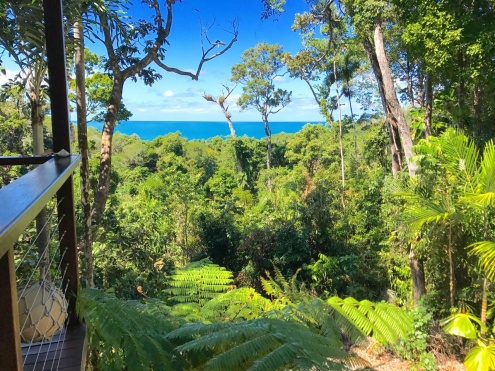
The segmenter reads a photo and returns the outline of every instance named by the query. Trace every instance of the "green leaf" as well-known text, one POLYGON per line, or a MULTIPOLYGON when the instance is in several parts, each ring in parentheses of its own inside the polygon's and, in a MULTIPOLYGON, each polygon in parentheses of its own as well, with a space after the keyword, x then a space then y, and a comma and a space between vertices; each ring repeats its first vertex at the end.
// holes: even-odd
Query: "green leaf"
POLYGON ((481 267, 485 270, 486 277, 491 280, 495 280, 495 242, 489 241, 480 241, 470 245, 469 247, 472 247, 471 254, 475 254, 479 256, 479 263, 481 267))
POLYGON ((457 313, 442 321, 441 325, 444 331, 449 334, 463 337, 469 339, 476 339, 478 336, 478 330, 473 322, 477 323, 482 328, 486 329, 478 318, 470 314, 466 313, 457 313))
POLYGON ((464 363, 467 371, 486 371, 495 370, 495 345, 491 344, 487 345, 481 344, 472 348, 466 356, 464 363))

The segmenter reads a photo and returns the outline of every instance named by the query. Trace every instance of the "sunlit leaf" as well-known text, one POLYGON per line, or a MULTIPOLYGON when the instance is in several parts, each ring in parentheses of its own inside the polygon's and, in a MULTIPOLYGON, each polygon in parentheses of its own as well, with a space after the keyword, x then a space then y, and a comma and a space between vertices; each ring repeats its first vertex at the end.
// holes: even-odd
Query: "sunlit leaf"
POLYGON ((495 370, 495 345, 492 344, 488 345, 481 344, 476 346, 472 348, 466 356, 464 363, 467 371, 486 371, 495 370))
POLYGON ((486 328, 477 317, 474 316, 467 313, 457 313, 442 321, 441 324, 444 331, 449 334, 463 337, 469 339, 476 339, 478 335, 478 331, 475 325, 476 322, 481 327, 486 330, 486 328))

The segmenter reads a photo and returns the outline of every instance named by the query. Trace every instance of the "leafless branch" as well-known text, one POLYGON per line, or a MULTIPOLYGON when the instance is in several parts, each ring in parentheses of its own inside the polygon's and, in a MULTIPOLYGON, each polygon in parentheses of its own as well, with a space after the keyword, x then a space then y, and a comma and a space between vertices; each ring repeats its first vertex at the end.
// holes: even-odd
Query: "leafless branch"
POLYGON ((155 56, 154 60, 157 65, 163 69, 168 72, 172 72, 180 75, 187 76, 194 80, 198 80, 201 71, 204 64, 205 63, 214 59, 220 56, 230 49, 237 40, 238 32, 238 23, 235 19, 232 23, 232 32, 231 30, 232 38, 226 46, 223 41, 218 40, 212 43, 207 39, 211 46, 205 51, 203 48, 202 55, 195 73, 168 66, 156 56, 155 56), (222 46, 224 47, 218 52, 210 55, 214 48, 222 46))

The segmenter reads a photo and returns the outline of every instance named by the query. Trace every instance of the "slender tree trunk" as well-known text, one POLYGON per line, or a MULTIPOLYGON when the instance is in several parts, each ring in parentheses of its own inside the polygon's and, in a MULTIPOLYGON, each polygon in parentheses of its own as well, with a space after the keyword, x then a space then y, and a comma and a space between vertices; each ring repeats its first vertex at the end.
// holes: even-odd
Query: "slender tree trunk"
POLYGON ((432 122, 432 113, 433 97, 433 93, 431 77, 431 73, 427 73, 425 79, 425 109, 426 107, 425 114, 424 122, 425 132, 425 139, 432 135, 432 128, 431 130, 432 122))
POLYGON ((112 144, 113 135, 117 119, 117 116, 122 98, 123 86, 124 81, 120 75, 114 75, 114 79, 113 86, 110 98, 102 134, 101 148, 100 153, 100 169, 98 183, 94 198, 94 202, 92 210, 92 220, 93 224, 98 224, 102 217, 103 213, 109 193, 110 183, 112 144))
POLYGON ((232 139, 236 137, 236 132, 233 125, 231 118, 231 115, 225 107, 223 102, 219 102, 219 105, 221 108, 228 123, 232 139))
POLYGON ((335 82, 336 90, 337 101, 339 116, 339 144, 340 148, 341 166, 341 174, 342 190, 341 199, 343 207, 345 207, 344 195, 345 187, 345 176, 344 157, 343 142, 343 138, 342 118, 340 100, 338 80, 337 81, 336 63, 334 59, 333 65, 335 82))
POLYGON ((74 54, 75 66, 77 113, 78 141, 81 156, 80 175, 81 200, 82 210, 82 231, 80 239, 80 248, 84 256, 84 276, 87 288, 94 288, 94 282, 91 227, 90 179, 89 172, 89 149, 87 135, 87 115, 86 104, 85 81, 84 39, 82 22, 80 20, 74 24, 75 55, 74 54))
POLYGON ((271 169, 272 159, 272 150, 271 135, 271 131, 269 125, 268 119, 266 115, 263 115, 263 118, 264 128, 267 140, 267 169, 271 169))
MULTIPOLYGON (((487 278, 483 278, 482 297, 481 313, 480 317, 481 323, 486 326, 487 318, 487 308, 488 304, 487 297, 487 293, 489 286, 489 282, 487 278)), ((485 335, 485 331, 481 328, 481 336, 485 335)))
MULTIPOLYGON (((485 276, 483 280, 482 291, 482 298, 480 318, 482 324, 486 326, 487 318, 487 313, 488 301, 487 294, 489 287, 489 281, 485 276)), ((487 241, 488 235, 489 226, 488 223, 489 221, 485 212, 483 212, 484 226, 484 230, 483 239, 487 241)), ((485 332, 482 327, 480 331, 482 336, 484 336, 485 332)))
POLYGON ((376 55, 382 75, 383 87, 385 98, 385 102, 391 114, 391 121, 397 125, 398 129, 410 176, 415 176, 417 168, 416 163, 412 159, 414 154, 412 149, 413 145, 410 130, 405 118, 404 113, 397 98, 397 95, 394 86, 388 60, 387 60, 381 24, 375 21, 374 37, 375 49, 376 55))
MULTIPOLYGON (((51 227, 47 225, 48 219, 48 211, 45 206, 39 213, 35 219, 37 235, 36 244, 40 261, 39 267, 40 273, 40 280, 50 280, 49 257, 48 247, 50 239, 50 233, 51 227)), ((43 155, 44 151, 43 122, 44 119, 40 99, 41 91, 40 93, 36 87, 30 93, 31 122, 33 133, 33 155, 43 155)))
POLYGON ((450 223, 449 225, 448 246, 449 272, 449 282, 450 300, 451 308, 455 307, 454 306, 455 296, 455 283, 454 266, 452 248, 452 227, 450 223))
POLYGON ((408 57, 406 59, 406 71, 407 87, 408 93, 410 100, 411 106, 414 107, 415 105, 415 98, 414 94, 412 78, 411 73, 411 64, 408 57))
MULTIPOLYGON (((353 111, 352 104, 351 90, 349 88, 348 93, 348 97, 349 105, 351 116, 351 121, 353 125, 353 131, 354 151, 354 155, 357 160, 357 139, 356 126, 356 122, 354 119, 354 115, 353 111)), ((348 79, 347 84, 349 87, 349 81, 348 79)))
POLYGON ((413 284, 413 301, 415 306, 417 306, 422 296, 426 293, 426 289, 424 271, 423 265, 421 261, 417 258, 411 246, 409 256, 409 260, 412 278, 413 284))
POLYGON ((465 110, 466 112, 465 103, 466 89, 464 77, 463 75, 465 66, 465 58, 464 51, 462 50, 458 52, 458 76, 459 78, 457 94, 458 92, 458 119, 456 124, 460 130, 464 130, 466 125, 465 118, 465 110))
POLYGON ((473 107, 474 115, 473 126, 473 130, 472 134, 474 139, 476 143, 483 143, 483 133, 486 137, 490 137, 490 130, 486 130, 486 123, 483 116, 483 96, 479 81, 476 79, 474 83, 473 92, 473 107), (485 130, 482 129, 485 127, 485 130))

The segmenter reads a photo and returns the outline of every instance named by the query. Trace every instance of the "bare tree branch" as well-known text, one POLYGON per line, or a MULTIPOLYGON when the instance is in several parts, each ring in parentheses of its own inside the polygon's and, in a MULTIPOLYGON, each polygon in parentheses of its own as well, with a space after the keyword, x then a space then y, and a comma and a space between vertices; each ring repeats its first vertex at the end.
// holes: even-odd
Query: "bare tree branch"
POLYGON ((203 34, 210 44, 210 46, 205 52, 204 48, 202 51, 202 55, 195 73, 168 66, 155 55, 154 61, 157 65, 166 71, 181 75, 190 77, 193 80, 198 80, 201 71, 204 64, 205 63, 214 59, 220 56, 230 49, 237 40, 238 32, 238 23, 236 19, 232 23, 232 32, 231 30, 232 38, 226 46, 224 42, 218 40, 214 42, 210 42, 205 33, 203 34), (224 46, 220 51, 214 54, 209 55, 212 50, 216 47, 220 47, 222 45, 224 46))

